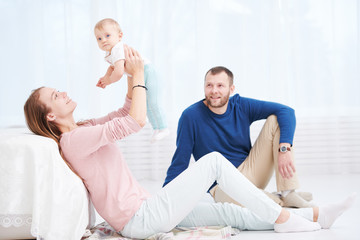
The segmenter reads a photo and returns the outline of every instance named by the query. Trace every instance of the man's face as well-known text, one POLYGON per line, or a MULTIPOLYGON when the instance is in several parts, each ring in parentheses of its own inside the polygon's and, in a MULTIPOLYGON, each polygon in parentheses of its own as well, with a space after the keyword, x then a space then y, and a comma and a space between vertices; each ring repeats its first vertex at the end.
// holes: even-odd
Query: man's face
POLYGON ((234 89, 234 85, 230 86, 229 83, 229 79, 226 73, 222 72, 215 75, 211 75, 213 74, 209 73, 206 75, 204 88, 205 96, 206 103, 210 110, 216 113, 221 114, 225 112, 226 110, 230 95, 232 94, 234 89))

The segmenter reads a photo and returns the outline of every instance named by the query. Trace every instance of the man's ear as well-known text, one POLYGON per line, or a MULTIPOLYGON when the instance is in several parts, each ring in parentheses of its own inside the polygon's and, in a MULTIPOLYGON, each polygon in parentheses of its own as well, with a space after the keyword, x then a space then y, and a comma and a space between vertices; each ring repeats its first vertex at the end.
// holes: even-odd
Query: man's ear
POLYGON ((119 34, 119 38, 122 39, 123 35, 123 34, 122 30, 119 34))
POLYGON ((50 121, 55 121, 56 120, 56 116, 52 113, 48 113, 47 116, 47 120, 50 121))
POLYGON ((233 94, 235 89, 235 85, 232 85, 230 88, 230 95, 232 95, 233 94))

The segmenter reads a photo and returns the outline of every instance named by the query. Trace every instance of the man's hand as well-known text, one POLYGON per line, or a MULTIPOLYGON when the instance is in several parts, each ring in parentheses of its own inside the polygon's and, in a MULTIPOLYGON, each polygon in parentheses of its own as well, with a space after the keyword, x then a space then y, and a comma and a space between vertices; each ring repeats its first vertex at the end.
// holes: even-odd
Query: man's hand
POLYGON ((278 168, 279 172, 282 177, 287 179, 291 178, 296 171, 292 157, 292 155, 290 151, 288 151, 284 153, 280 152, 278 154, 278 168))

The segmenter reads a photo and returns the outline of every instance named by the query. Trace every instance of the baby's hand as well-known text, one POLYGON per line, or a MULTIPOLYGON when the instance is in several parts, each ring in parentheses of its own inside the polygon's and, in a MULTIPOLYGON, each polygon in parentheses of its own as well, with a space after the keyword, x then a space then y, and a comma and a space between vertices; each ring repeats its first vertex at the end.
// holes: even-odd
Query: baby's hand
POLYGON ((110 84, 110 82, 108 78, 104 77, 102 77, 102 79, 101 77, 96 85, 98 87, 100 87, 104 89, 106 86, 110 84))
POLYGON ((106 86, 103 81, 103 77, 101 78, 100 78, 96 85, 98 87, 100 87, 104 89, 106 86))

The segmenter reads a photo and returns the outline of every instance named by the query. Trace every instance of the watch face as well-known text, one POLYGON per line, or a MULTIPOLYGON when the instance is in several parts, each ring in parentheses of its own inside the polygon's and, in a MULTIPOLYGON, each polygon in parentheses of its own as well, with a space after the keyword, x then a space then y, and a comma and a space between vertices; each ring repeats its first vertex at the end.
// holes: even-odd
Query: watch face
POLYGON ((281 152, 287 152, 287 147, 285 146, 281 146, 280 149, 281 152))

